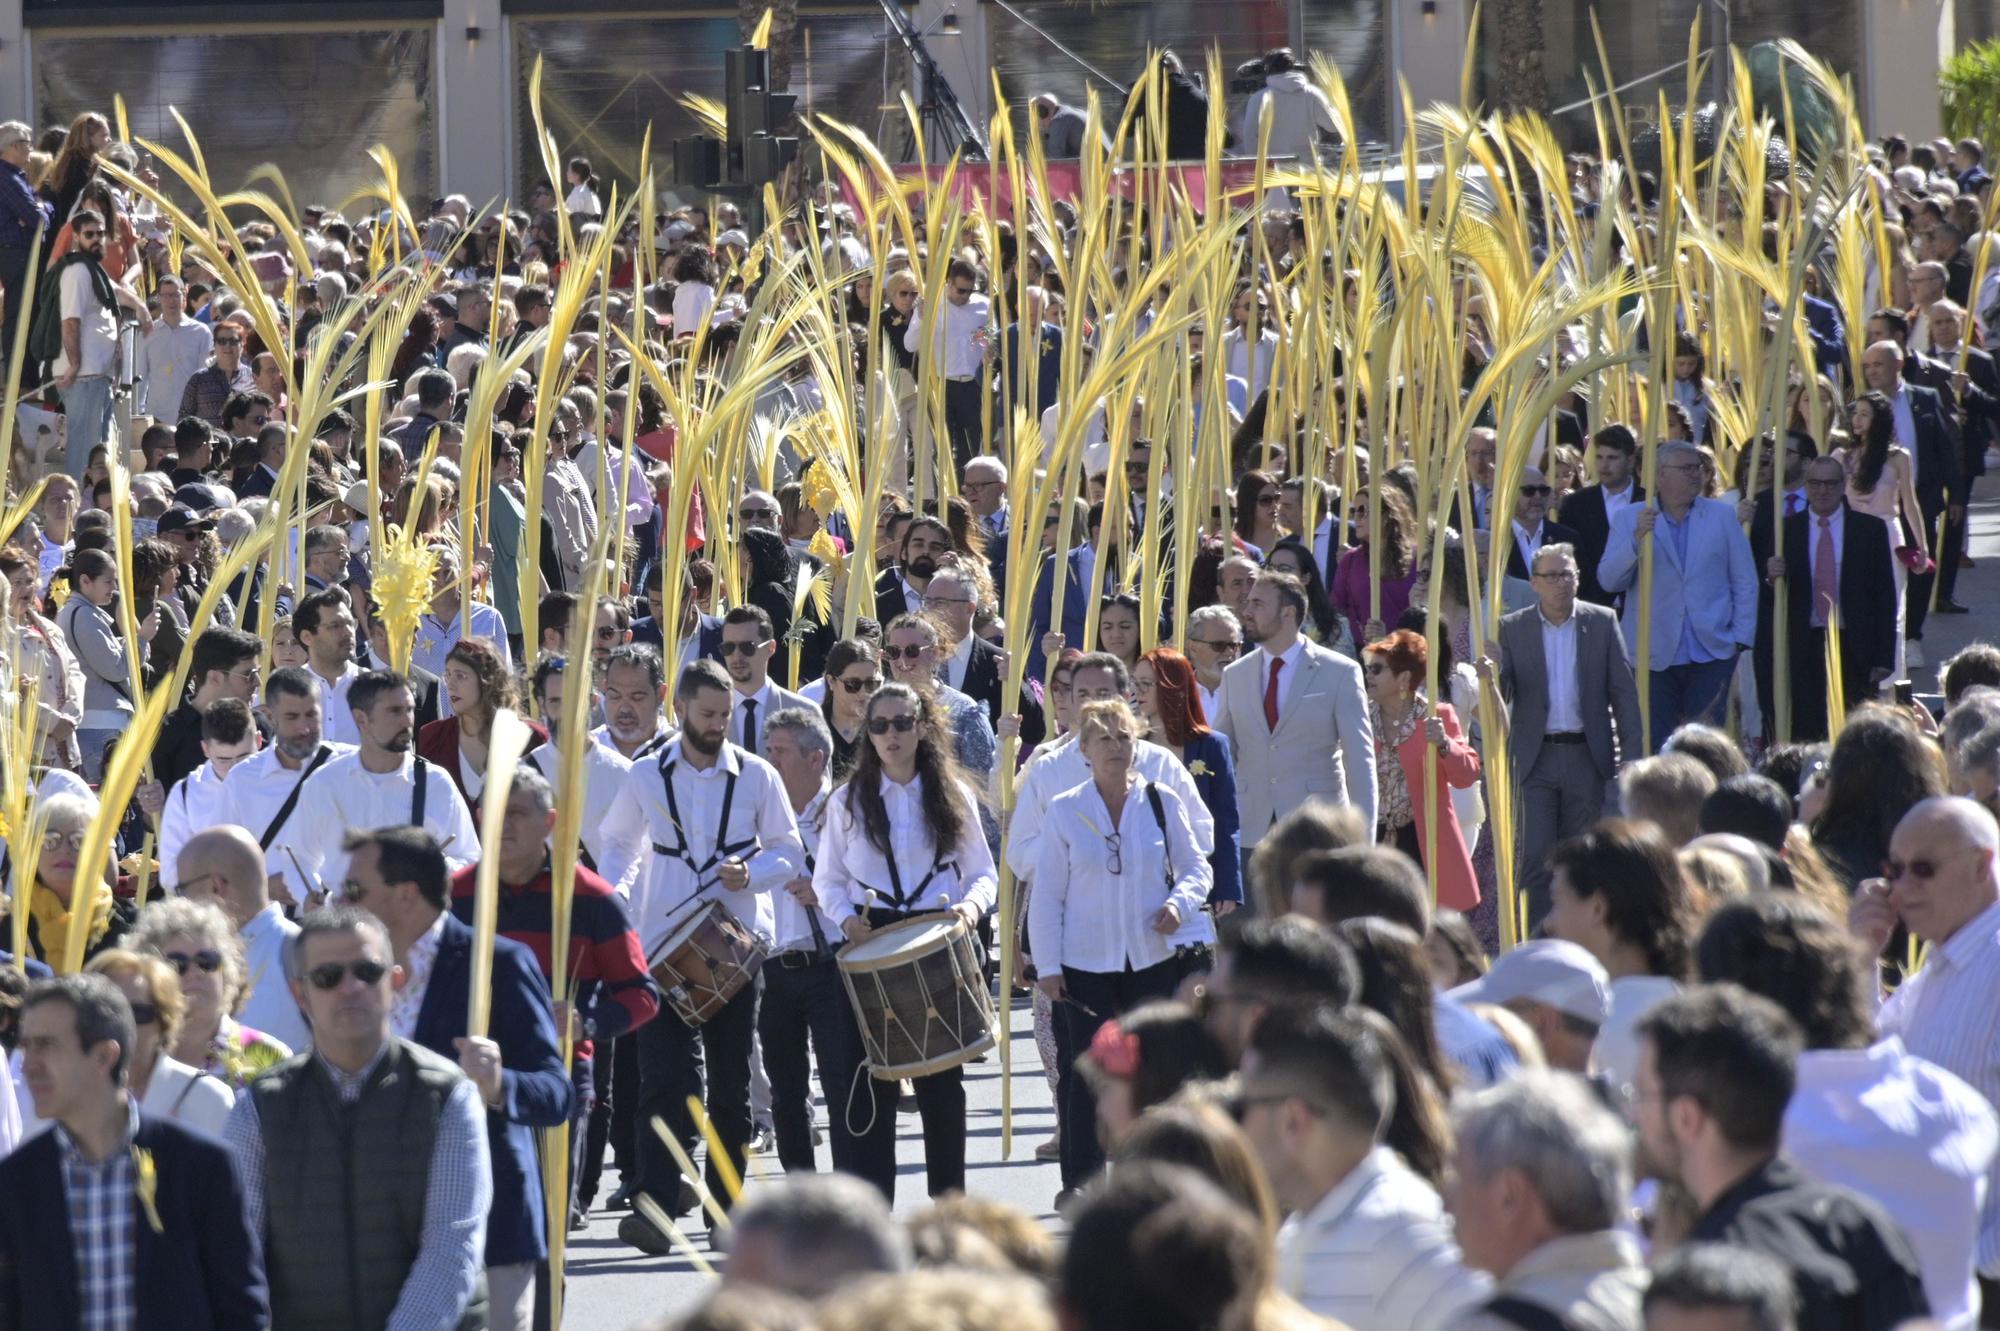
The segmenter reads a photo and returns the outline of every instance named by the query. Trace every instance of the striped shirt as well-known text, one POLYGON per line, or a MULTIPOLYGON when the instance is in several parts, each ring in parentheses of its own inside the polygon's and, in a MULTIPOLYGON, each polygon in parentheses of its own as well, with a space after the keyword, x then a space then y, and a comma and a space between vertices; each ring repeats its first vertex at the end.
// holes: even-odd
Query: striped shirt
MULTIPOLYGON (((1885 1001, 1878 1018, 1879 1034, 1899 1037, 1908 1053, 1952 1072, 1976 1089, 1990 1103, 2000 1108, 2000 902, 1993 903, 1942 942, 1932 947, 1921 969, 1885 1001)), ((2000 1277, 2000 1161, 1995 1161, 1982 1207, 1977 1255, 1978 1271, 1989 1278, 2000 1277)))
POLYGON ((128 1331, 136 1325, 136 1167, 131 1147, 139 1125, 138 1104, 127 1096, 128 1128, 120 1147, 99 1163, 89 1161, 65 1127, 56 1126, 71 1238, 75 1255, 80 1331, 128 1331))

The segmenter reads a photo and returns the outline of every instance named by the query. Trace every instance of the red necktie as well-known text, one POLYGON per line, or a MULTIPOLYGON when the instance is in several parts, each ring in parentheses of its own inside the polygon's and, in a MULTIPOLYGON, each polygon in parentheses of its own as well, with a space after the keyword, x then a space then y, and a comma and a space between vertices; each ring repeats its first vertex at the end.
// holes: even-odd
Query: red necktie
POLYGON ((1268 728, 1274 732, 1279 720, 1279 673, 1284 663, 1281 657, 1272 657, 1270 665, 1270 669, 1264 697, 1264 712, 1268 728))
POLYGON ((1837 577, 1835 547, 1830 528, 1830 517, 1820 517, 1813 577, 1813 603, 1810 623, 1814 627, 1825 627, 1830 620, 1829 607, 1837 603, 1837 577))

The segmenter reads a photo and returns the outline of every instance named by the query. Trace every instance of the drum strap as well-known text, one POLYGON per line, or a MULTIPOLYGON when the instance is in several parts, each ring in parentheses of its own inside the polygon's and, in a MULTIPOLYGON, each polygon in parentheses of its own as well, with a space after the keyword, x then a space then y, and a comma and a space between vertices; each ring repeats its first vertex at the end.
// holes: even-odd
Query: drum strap
POLYGON ((957 869, 955 860, 940 855, 935 858, 929 870, 913 891, 906 893, 903 888, 900 873, 895 857, 892 853, 884 856, 891 879, 891 889, 890 902, 893 909, 904 911, 911 910, 922 898, 932 881, 946 868, 957 869))
MULTIPOLYGON (((726 840, 739 773, 731 772, 726 775, 720 816, 715 837, 715 848, 705 861, 698 863, 694 860, 676 798, 673 777, 676 764, 666 759, 663 749, 659 764, 669 816, 679 844, 673 848, 654 841, 652 848, 655 853, 681 860, 699 881, 722 860, 754 846, 757 840, 754 836, 732 843, 726 840)), ((702 883, 696 891, 704 890, 709 883, 702 883)))
POLYGON ((429 772, 431 766, 423 757, 413 755, 413 785, 410 818, 410 825, 420 829, 424 826, 424 819, 426 810, 429 772))
POLYGON ((1164 874, 1170 893, 1174 883, 1174 876, 1171 863, 1171 844, 1168 835, 1162 799, 1156 782, 1148 781, 1145 786, 1148 803, 1162 837, 1162 851, 1164 874))

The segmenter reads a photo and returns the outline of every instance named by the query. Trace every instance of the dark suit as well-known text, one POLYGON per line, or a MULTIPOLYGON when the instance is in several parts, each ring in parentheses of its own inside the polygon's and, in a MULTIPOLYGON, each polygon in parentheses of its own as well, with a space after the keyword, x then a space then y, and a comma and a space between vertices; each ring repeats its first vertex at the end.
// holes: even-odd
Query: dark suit
POLYGON ((1518 792, 1516 885, 1530 897, 1530 926, 1548 910, 1549 852, 1558 841, 1588 829, 1603 813, 1605 787, 1623 764, 1642 755, 1639 699, 1629 650, 1617 616, 1611 610, 1579 600, 1575 606, 1577 703, 1582 742, 1553 740, 1549 720, 1552 710, 1539 604, 1507 615, 1501 620, 1499 688, 1510 709, 1507 730, 1508 755, 1518 792))
MULTIPOLYGON (((133 1146, 151 1153, 157 1177, 155 1205, 162 1231, 156 1233, 135 1198, 133 1284, 137 1331, 262 1329, 269 1323, 268 1291, 258 1237, 249 1231, 243 1189, 233 1158, 221 1143, 172 1121, 141 1114, 133 1146)), ((26 1142, 0 1164, 0 1326, 13 1331, 74 1331, 81 1319, 77 1257, 70 1230, 57 1131, 51 1128, 26 1142)))
MULTIPOLYGON (((531 950, 516 941, 495 937, 489 1035, 500 1047, 504 1067, 501 1108, 488 1111, 488 1131, 493 1180, 493 1205, 488 1217, 486 1265, 499 1266, 539 1260, 547 1255, 542 1184, 533 1130, 568 1122, 573 1104, 573 1085, 560 1055, 549 987, 531 950)), ((456 1063, 455 1039, 466 1036, 471 985, 473 929, 448 914, 414 1031, 415 1042, 456 1063)))
POLYGON ((441 693, 441 681, 439 677, 412 662, 404 673, 411 686, 415 705, 415 724, 420 728, 439 718, 439 701, 441 693))
MULTIPOLYGON (((1531 572, 1523 556, 1510 519, 1502 534, 1508 543, 1508 554, 1507 575, 1525 581, 1531 580, 1531 572)), ((1577 545, 1579 534, 1575 529, 1546 518, 1543 524, 1541 543, 1542 547, 1557 544, 1577 545)))
POLYGON ((1088 608, 1083 582, 1081 550, 1071 550, 1066 557, 1067 577, 1061 626, 1053 624, 1053 596, 1055 560, 1037 547, 1035 554, 1041 561, 1032 594, 1028 643, 1030 676, 1045 678, 1047 665, 1041 646, 1043 635, 1055 629, 1063 633, 1067 647, 1088 650, 1084 640, 1088 608))
MULTIPOLYGON (((1002 651, 975 635, 960 691, 987 706, 989 723, 997 728, 1002 714, 1004 675, 1001 668, 1002 651)), ((1040 744, 1047 734, 1043 703, 1034 690, 1036 679, 1030 674, 1024 678, 1019 703, 1022 725, 1020 739, 1022 753, 1040 744)))
MULTIPOLYGON (((1846 508, 1845 501, 1838 561, 1838 601, 1844 698, 1849 709, 1875 696, 1876 671, 1894 671, 1895 590, 1889 529, 1884 520, 1846 508)), ((1829 730, 1824 627, 1812 627, 1812 550, 1818 539, 1818 519, 1802 511, 1783 520, 1784 557, 1787 576, 1786 615, 1792 740, 1802 742, 1825 739, 1829 730)), ((1755 668, 1767 742, 1776 743, 1778 731, 1774 684, 1775 586, 1767 579, 1760 586, 1755 668)))
MULTIPOLYGON (((1920 639, 1929 607, 1933 582, 1941 573, 1949 585, 1955 579, 1961 541, 1961 524, 1948 524, 1939 539, 1939 520, 1949 505, 1962 506, 1967 502, 1961 459, 1961 442, 1955 413, 1938 391, 1907 380, 1905 384, 1916 434, 1916 493, 1926 530, 1926 543, 1931 547, 1940 572, 1911 576, 1907 581, 1906 637, 1920 639)), ((1903 544, 1901 534, 1892 534, 1892 544, 1903 544)))
POLYGON ((276 484, 280 478, 266 466, 260 463, 248 475, 240 486, 234 487, 239 500, 257 497, 268 497, 273 494, 276 484))
POLYGON ((905 594, 900 566, 891 566, 879 575, 875 585, 875 618, 885 631, 892 619, 911 610, 905 594))
MULTIPOLYGON (((1604 590, 1597 578, 1597 566, 1602 558, 1609 532, 1609 517, 1605 506, 1604 489, 1600 483, 1578 489, 1562 502, 1560 514, 1563 525, 1573 531, 1579 568, 1579 596, 1590 603, 1617 609, 1623 599, 1604 590)), ((1632 503, 1643 503, 1645 498, 1644 487, 1633 480, 1629 491, 1632 503)))
MULTIPOLYGON (((2000 371, 1992 354, 1979 348, 1968 348, 1964 371, 1970 381, 1957 403, 1961 442, 1960 466, 1965 493, 1968 497, 1975 479, 1984 474, 1986 449, 2000 439, 2000 371)), ((1953 600, 1959 563, 1963 523, 1952 524, 1953 551, 1950 560, 1940 559, 1940 599, 1953 600)), ((1956 351, 1937 358, 1947 369, 1956 364, 1956 351)))

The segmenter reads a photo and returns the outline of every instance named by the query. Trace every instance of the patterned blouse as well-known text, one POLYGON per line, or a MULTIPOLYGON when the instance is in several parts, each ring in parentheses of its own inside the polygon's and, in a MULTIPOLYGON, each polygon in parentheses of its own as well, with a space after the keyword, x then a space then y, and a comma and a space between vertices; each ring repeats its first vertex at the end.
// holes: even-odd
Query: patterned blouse
POLYGON ((1378 704, 1371 703, 1371 720, 1376 744, 1379 818, 1380 825, 1392 832, 1414 823, 1414 808, 1398 750, 1429 717, 1428 701, 1419 692, 1404 718, 1390 728, 1378 704))
POLYGON ((234 1091, 240 1091, 252 1080, 273 1066, 291 1056, 292 1051, 280 1041, 270 1036, 243 1026, 231 1018, 223 1017, 216 1038, 210 1043, 207 1057, 200 1069, 220 1079, 234 1091))

